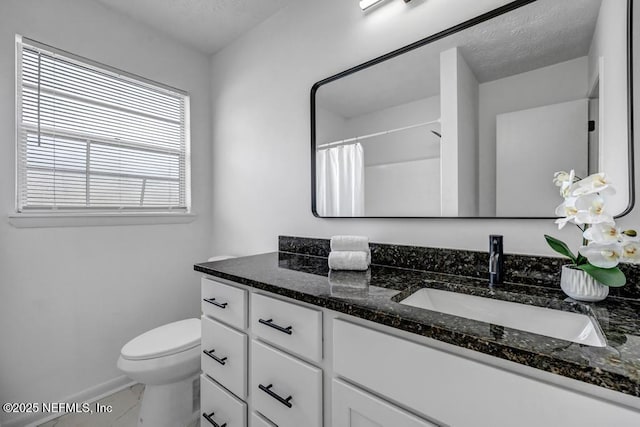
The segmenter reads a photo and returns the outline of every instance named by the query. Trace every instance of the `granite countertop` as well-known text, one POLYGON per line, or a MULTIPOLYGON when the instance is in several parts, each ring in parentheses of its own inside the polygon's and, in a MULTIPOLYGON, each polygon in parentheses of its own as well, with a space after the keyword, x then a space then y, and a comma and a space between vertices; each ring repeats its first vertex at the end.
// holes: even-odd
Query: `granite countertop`
POLYGON ((559 288, 510 283, 491 288, 480 278, 377 265, 372 265, 368 273, 331 274, 330 280, 326 257, 279 252, 197 264, 194 270, 322 307, 438 340, 634 396, 640 397, 640 301, 611 297, 600 303, 584 304, 567 299, 559 288), (399 304, 401 300, 423 287, 434 288, 585 314, 597 320, 607 340, 607 347, 593 347, 464 318, 399 304))

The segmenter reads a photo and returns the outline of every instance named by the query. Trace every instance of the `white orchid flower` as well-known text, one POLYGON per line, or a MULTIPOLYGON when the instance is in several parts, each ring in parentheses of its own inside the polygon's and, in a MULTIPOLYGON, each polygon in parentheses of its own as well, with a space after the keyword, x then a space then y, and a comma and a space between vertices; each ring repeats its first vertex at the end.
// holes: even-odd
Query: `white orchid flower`
POLYGON ((565 171, 559 171, 554 174, 554 179, 553 181, 556 186, 560 187, 560 192, 561 196, 565 198, 569 196, 569 191, 575 179, 575 172, 573 169, 568 173, 565 171))
POLYGON ((627 242, 623 243, 622 250, 622 259, 629 262, 636 263, 640 263, 640 243, 636 242, 627 242))
POLYGON ((571 172, 572 173, 574 173, 574 169, 569 173, 565 171, 559 171, 554 173, 554 177, 553 181, 556 186, 561 187, 563 182, 569 181, 571 172))
POLYGON ((615 190, 605 173, 597 173, 589 176, 572 184, 568 192, 571 197, 576 197, 598 193, 606 195, 611 195, 615 194, 615 190))
POLYGON ((620 244, 616 243, 601 244, 597 243, 592 243, 587 246, 580 247, 579 252, 588 259, 589 263, 597 267, 604 268, 612 268, 617 266, 623 254, 622 248, 620 244))
POLYGON ((620 230, 611 224, 605 223, 596 224, 584 231, 583 236, 586 240, 592 241, 596 243, 614 243, 618 242, 622 239, 622 235, 620 230))
POLYGON ((565 218, 559 218, 555 220, 555 224, 557 224, 559 230, 563 229, 566 224, 570 222, 573 218, 567 217, 563 217, 565 218))
POLYGON ((615 224, 612 216, 605 211, 604 206, 604 199, 596 194, 591 194, 575 198, 574 205, 578 212, 575 215, 575 222, 578 224, 599 224, 603 223, 613 225, 615 224))
POLYGON ((569 222, 575 221, 576 216, 579 212, 575 205, 577 198, 567 198, 562 204, 557 207, 555 212, 557 217, 561 217, 556 220, 555 223, 558 224, 558 228, 561 229, 569 222))

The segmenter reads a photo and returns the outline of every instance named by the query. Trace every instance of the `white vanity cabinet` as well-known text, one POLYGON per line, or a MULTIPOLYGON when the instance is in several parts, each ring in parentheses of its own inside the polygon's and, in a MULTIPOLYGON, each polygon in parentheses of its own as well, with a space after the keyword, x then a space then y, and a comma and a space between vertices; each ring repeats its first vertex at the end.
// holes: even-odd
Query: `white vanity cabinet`
POLYGON ((333 320, 333 365, 334 373, 375 392, 433 420, 438 424, 457 426, 528 427, 551 426, 606 426, 627 427, 640 426, 640 412, 593 397, 491 366, 418 343, 342 320, 333 320))
POLYGON ((252 427, 322 427, 329 424, 323 422, 323 370, 320 366, 323 362, 323 311, 275 296, 270 296, 245 286, 220 279, 203 277, 201 286, 202 294, 202 346, 201 367, 203 374, 201 380, 201 426, 206 427, 247 427, 247 422, 252 427))
POLYGON ((332 427, 377 427, 381 426, 404 427, 438 427, 431 423, 397 407, 382 399, 378 398, 343 381, 334 378, 332 382, 332 427))
POLYGON ((247 427, 248 412, 247 407, 248 336, 245 330, 248 316, 248 290, 206 278, 201 278, 201 304, 203 315, 201 319, 201 349, 201 367, 202 371, 200 396, 201 408, 200 425, 204 427, 247 427))
POLYGON ((205 416, 233 427, 302 427, 431 427, 436 426, 481 427, 597 426, 640 427, 640 399, 620 394, 626 405, 613 403, 617 398, 597 387, 385 326, 224 280, 203 278, 203 298, 237 307, 233 314, 215 305, 203 303, 203 351, 216 350, 203 356, 202 411, 201 426, 212 426, 205 416), (224 364, 210 356, 220 357, 224 364))

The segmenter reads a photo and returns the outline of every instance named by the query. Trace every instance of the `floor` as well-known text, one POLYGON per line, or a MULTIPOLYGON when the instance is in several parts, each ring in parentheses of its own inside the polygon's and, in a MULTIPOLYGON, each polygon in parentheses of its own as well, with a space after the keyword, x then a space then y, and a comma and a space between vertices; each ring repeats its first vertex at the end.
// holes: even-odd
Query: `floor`
MULTIPOLYGON (((111 405, 113 409, 111 413, 77 414, 68 414, 39 425, 38 427, 136 427, 140 404, 144 389, 144 385, 138 384, 106 397, 98 401, 101 405, 111 405)), ((190 427, 200 427, 199 420, 187 426, 190 427)), ((91 403, 92 408, 95 408, 95 403, 91 403)))

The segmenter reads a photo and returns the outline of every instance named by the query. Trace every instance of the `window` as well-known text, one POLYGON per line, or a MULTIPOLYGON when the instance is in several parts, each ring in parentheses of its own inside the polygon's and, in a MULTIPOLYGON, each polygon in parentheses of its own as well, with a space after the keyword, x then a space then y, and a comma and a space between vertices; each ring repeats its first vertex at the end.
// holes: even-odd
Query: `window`
POLYGON ((161 85, 24 38, 19 38, 17 49, 17 207, 18 213, 163 212, 190 212, 189 168, 188 95, 178 90, 161 85))

